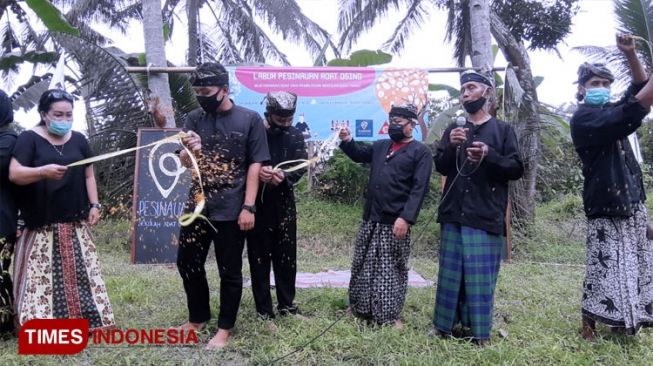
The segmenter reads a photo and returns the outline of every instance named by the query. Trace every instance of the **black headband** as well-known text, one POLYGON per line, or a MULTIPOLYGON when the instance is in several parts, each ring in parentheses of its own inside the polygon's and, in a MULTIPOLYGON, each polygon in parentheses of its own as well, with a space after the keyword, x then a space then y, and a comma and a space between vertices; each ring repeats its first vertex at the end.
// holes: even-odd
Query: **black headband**
POLYGON ((414 105, 408 105, 396 106, 392 106, 392 107, 389 113, 389 117, 402 117, 413 120, 418 120, 417 109, 414 105))
POLYGON ((460 84, 462 85, 468 82, 477 82, 493 87, 493 85, 490 79, 483 75, 475 71, 471 70, 469 71, 463 72, 460 76, 460 84))
POLYGON ((195 87, 201 87, 216 86, 221 87, 225 85, 229 85, 229 80, 228 75, 221 75, 217 76, 211 76, 200 78, 196 77, 192 79, 191 84, 195 87))
POLYGON ((578 72, 577 70, 578 78, 577 83, 582 85, 594 76, 595 76, 609 80, 611 82, 613 82, 615 78, 611 71, 603 64, 597 63, 591 64, 586 62, 579 66, 578 72))

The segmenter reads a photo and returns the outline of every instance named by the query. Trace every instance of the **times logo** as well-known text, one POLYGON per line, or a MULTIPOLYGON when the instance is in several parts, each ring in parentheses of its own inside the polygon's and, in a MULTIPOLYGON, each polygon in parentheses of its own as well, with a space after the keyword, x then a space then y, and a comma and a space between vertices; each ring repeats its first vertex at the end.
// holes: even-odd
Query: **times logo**
POLYGON ((81 352, 86 347, 89 337, 89 321, 86 319, 35 319, 27 322, 22 326, 19 333, 18 348, 18 354, 23 355, 51 354, 70 355, 81 352))
POLYGON ((35 319, 27 322, 20 328, 18 344, 18 355, 70 355, 80 353, 91 341, 91 345, 99 346, 106 345, 150 346, 196 346, 199 342, 196 332, 192 330, 187 331, 173 328, 167 329, 101 329, 90 331, 88 319, 35 319))

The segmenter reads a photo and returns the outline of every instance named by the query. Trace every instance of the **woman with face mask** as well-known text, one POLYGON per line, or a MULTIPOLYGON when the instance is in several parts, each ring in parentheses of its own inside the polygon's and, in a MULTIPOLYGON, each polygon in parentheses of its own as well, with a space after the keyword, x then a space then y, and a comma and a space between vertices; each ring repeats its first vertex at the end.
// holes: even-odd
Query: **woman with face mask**
POLYGON ((66 91, 53 89, 42 94, 38 105, 41 121, 37 126, 20 134, 13 151, 9 172, 9 179, 18 186, 17 199, 26 228, 16 246, 14 261, 14 288, 16 323, 20 326, 32 319, 52 319, 81 318, 88 319, 91 330, 114 326, 114 319, 89 226, 94 226, 100 219, 100 207, 92 164, 67 169, 67 165, 93 155, 87 139, 81 133, 71 130, 74 98, 66 91))
POLYGON ((575 148, 582 162, 585 181, 583 192, 584 209, 588 220, 586 241, 587 261, 582 300, 582 337, 588 340, 595 340, 595 322, 599 321, 628 334, 635 334, 640 327, 653 325, 653 252, 646 236, 648 216, 644 203, 645 193, 641 171, 627 137, 638 129, 653 103, 653 82, 647 75, 637 57, 632 36, 620 33, 617 37, 617 46, 625 55, 631 69, 632 83, 621 100, 610 104, 610 92, 614 76, 604 65, 584 63, 579 67, 577 99, 581 102, 571 121, 571 133, 575 148))

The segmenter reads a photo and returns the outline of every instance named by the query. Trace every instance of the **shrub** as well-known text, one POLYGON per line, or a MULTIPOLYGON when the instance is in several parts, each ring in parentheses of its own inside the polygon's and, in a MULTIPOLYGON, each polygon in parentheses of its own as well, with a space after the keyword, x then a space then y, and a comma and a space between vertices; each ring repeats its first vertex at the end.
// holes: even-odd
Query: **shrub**
POLYGON ((344 203, 359 203, 363 201, 366 188, 369 176, 369 168, 365 165, 356 163, 351 160, 342 152, 338 150, 329 161, 325 171, 322 175, 315 177, 315 191, 320 196, 328 200, 344 203))

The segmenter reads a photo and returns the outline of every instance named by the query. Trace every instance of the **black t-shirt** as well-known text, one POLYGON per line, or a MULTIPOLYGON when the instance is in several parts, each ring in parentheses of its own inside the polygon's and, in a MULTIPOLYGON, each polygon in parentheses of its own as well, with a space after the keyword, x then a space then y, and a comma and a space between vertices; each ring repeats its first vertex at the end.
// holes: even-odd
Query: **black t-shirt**
MULTIPOLYGON (((264 125, 260 115, 252 110, 235 105, 230 110, 216 114, 207 113, 200 109, 193 111, 187 117, 183 129, 195 131, 201 137, 203 159, 199 162, 202 175, 203 186, 206 197, 206 214, 211 220, 222 221, 232 221, 237 219, 244 201, 244 197, 247 171, 250 164, 265 162, 270 159, 264 125)), ((194 195, 198 192, 194 188, 190 194, 194 195)))
MULTIPOLYGON (((27 227, 33 229, 52 223, 71 222, 84 219, 88 216, 89 204, 85 175, 85 166, 77 166, 68 169, 61 180, 44 179, 28 185, 19 186, 17 198, 19 209, 27 227)), ((20 134, 14 148, 13 155, 20 164, 27 167, 37 167, 50 164, 66 165, 93 156, 92 152, 87 140, 81 133, 73 131, 69 140, 63 145, 53 145, 47 140, 30 129, 20 134)))

